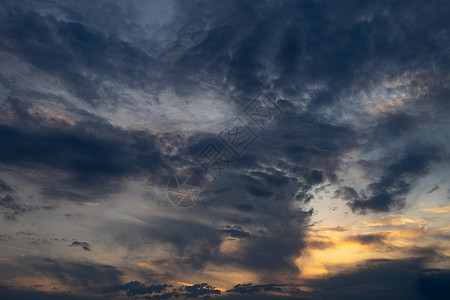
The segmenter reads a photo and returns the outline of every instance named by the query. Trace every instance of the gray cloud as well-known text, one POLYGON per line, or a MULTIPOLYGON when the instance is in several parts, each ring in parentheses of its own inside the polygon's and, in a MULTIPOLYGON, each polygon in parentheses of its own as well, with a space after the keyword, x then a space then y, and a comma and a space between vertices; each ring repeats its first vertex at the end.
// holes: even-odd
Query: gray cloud
POLYGON ((89 251, 91 250, 90 247, 91 247, 89 243, 85 242, 74 241, 69 245, 67 246, 74 247, 81 247, 81 249, 85 251, 89 251))
POLYGON ((411 181, 427 174, 431 163, 439 161, 441 155, 440 150, 432 147, 417 148, 419 149, 410 150, 400 159, 396 161, 385 169, 384 173, 378 182, 373 183, 368 186, 365 191, 358 193, 351 187, 346 187, 339 189, 335 195, 341 197, 346 200, 349 200, 348 204, 354 211, 358 211, 362 213, 366 213, 366 211, 373 211, 377 212, 384 211, 389 211, 390 209, 404 205, 405 197, 411 189, 411 181))
POLYGON ((0 273, 1 279, 10 278, 14 278, 18 276, 22 276, 25 272, 30 275, 37 275, 57 280, 66 285, 72 286, 75 288, 93 292, 98 291, 100 286, 119 284, 122 273, 113 266, 97 264, 88 262, 83 263, 57 258, 44 258, 33 256, 26 256, 13 261, 2 262, 2 270, 6 270, 0 273))
MULTIPOLYGON (((84 211, 51 211, 52 217, 76 215, 93 235, 108 234, 113 244, 126 250, 128 259, 132 260, 149 245, 166 249, 174 262, 163 271, 167 277, 202 271, 210 264, 234 267, 257 274, 261 282, 276 282, 281 275, 296 276, 301 273, 294 261, 306 246, 304 240, 314 208, 315 190, 325 183, 337 188, 336 197, 343 198, 354 213, 390 212, 408 206, 407 198, 419 180, 433 173, 438 162, 448 162, 447 131, 443 129, 448 119, 448 50, 449 6, 443 1, 432 2, 348 1, 343 5, 327 1, 236 1, 218 3, 211 1, 155 3, 108 1, 25 2, 4 1, 0 7, 1 64, 9 67, 11 59, 17 67, 0 70, 0 141, 0 164, 3 171, 33 185, 35 203, 22 202, 28 187, 0 181, 0 209, 7 219, 28 222, 17 218, 26 213, 48 211, 57 204, 60 209, 72 208, 73 203, 109 201, 104 213, 98 215, 100 225, 92 226, 92 215, 84 211), (210 140, 222 146, 217 130, 228 117, 234 117, 260 92, 270 93, 284 113, 264 130, 258 130, 258 139, 211 184, 194 158, 210 140), (174 207, 169 211, 161 193, 176 172, 193 172, 204 182, 201 201, 194 208, 181 212, 174 207), (340 177, 353 153, 369 181, 362 190, 340 177), (225 237, 237 240, 240 248, 233 254, 222 254, 220 247, 225 237), (161 214, 142 209, 132 217, 129 210, 144 201, 161 214), (140 190, 136 183, 145 182, 147 190, 140 190)), ((101 285, 136 296, 150 287, 137 281, 121 283, 117 269, 71 263, 36 262, 47 274, 62 275, 71 283, 83 286, 101 285), (92 271, 98 278, 80 279, 78 274, 92 271)), ((199 284, 182 291, 169 291, 147 297, 195 296, 214 295, 216 290, 208 285, 199 284)), ((257 285, 235 287, 235 293, 287 289, 281 285, 257 285)), ((385 262, 399 275, 419 267, 415 262, 385 262)), ((330 280, 329 287, 354 280, 359 291, 364 285, 354 273, 330 280)), ((358 242, 367 245, 383 244, 383 236, 360 235, 353 238, 358 242)), ((68 245, 90 251, 89 238, 78 237, 68 245)), ((381 281, 385 271, 376 269, 374 278, 381 281)), ((359 275, 370 277, 364 268, 359 275)), ((337 295, 345 296, 345 291, 338 289, 337 295)), ((427 276, 423 289, 428 290, 427 276)))

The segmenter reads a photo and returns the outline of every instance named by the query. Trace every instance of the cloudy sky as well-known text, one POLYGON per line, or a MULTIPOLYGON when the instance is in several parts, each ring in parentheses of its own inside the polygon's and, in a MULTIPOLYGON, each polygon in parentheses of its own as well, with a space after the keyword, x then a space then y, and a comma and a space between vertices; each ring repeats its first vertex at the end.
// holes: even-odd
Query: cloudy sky
POLYGON ((378 299, 445 299, 450 293, 450 56, 450 5, 448 1, 331 1, 313 0, 281 1, 75 0, 2 0, 0 6, 0 290, 1 299, 378 299))

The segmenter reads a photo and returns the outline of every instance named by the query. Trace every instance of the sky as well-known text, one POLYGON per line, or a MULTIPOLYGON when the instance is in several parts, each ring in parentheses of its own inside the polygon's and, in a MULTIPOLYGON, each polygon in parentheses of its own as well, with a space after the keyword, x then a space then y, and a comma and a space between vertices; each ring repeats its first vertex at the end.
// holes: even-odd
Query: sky
POLYGON ((433 299, 450 299, 450 72, 450 5, 449 1, 287 0, 276 1, 82 0, 3 0, 0 4, 0 299, 433 299))

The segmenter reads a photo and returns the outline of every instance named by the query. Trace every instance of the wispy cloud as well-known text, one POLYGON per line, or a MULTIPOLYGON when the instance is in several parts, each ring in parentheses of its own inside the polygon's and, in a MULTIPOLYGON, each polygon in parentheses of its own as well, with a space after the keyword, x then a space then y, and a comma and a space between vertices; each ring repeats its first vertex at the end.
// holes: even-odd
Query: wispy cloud
POLYGON ((446 206, 444 207, 435 207, 425 208, 421 208, 422 211, 437 213, 449 213, 450 211, 450 206, 446 206))
POLYGON ((364 225, 369 226, 399 226, 407 224, 425 224, 427 223, 423 220, 417 218, 399 215, 389 215, 381 218, 377 220, 371 221, 361 221, 364 225))

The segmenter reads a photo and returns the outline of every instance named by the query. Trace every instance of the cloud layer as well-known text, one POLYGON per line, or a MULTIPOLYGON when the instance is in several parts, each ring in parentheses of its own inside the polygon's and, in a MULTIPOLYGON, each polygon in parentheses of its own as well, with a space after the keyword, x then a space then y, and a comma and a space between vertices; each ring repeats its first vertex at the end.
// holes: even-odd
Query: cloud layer
POLYGON ((2 291, 10 297, 40 297, 55 292, 69 299, 110 296, 155 299, 171 298, 245 297, 338 299, 377 296, 388 289, 393 298, 407 288, 411 298, 443 295, 447 292, 449 245, 444 219, 429 221, 428 212, 447 213, 450 186, 445 177, 449 162, 449 7, 445 1, 432 2, 350 1, 340 3, 329 1, 158 1, 66 1, 62 3, 51 1, 4 1, 0 6, 0 206, 2 221, 0 263, 15 276, 0 272, 2 291), (341 245, 371 250, 357 262, 361 266, 357 271, 338 264, 330 277, 318 278, 306 260, 321 251, 341 251, 341 245), (167 194, 168 182, 175 176, 195 176, 201 184, 201 194, 195 194, 195 207, 173 206, 167 194), (412 232, 427 240, 416 242, 404 237, 412 232), (403 278, 394 287, 390 278, 403 278), (373 231, 375 225, 387 230, 373 231))

